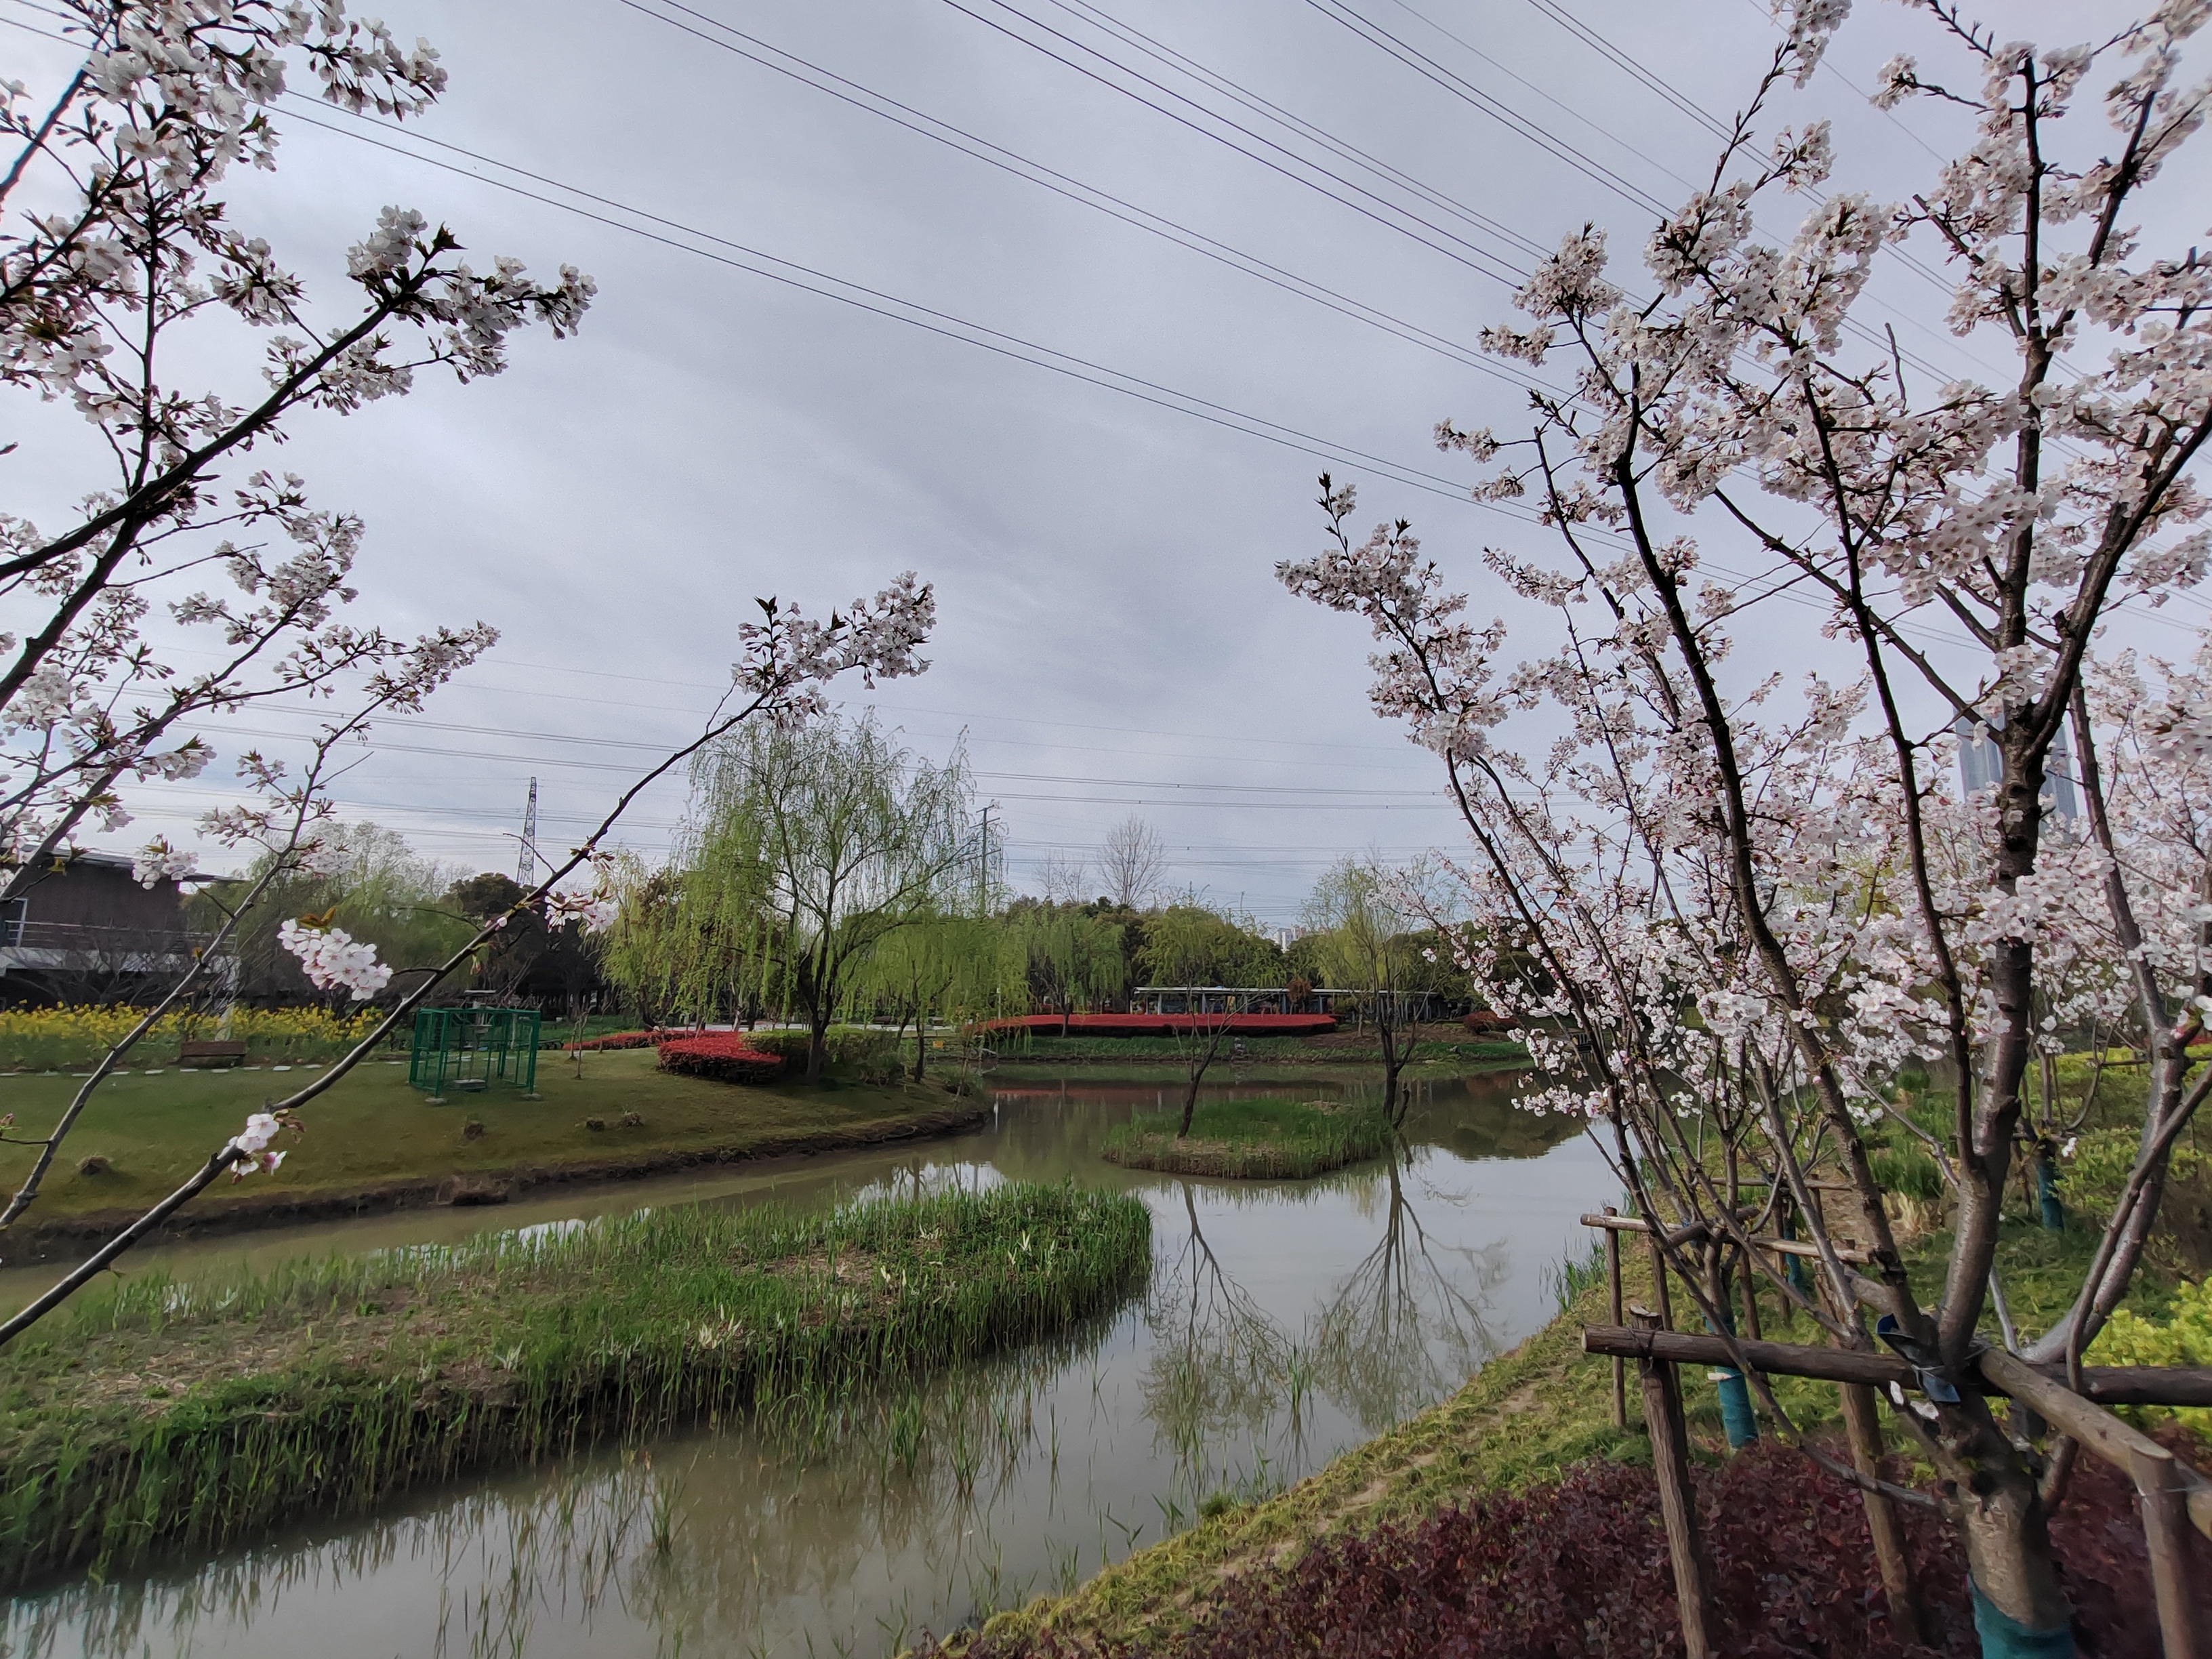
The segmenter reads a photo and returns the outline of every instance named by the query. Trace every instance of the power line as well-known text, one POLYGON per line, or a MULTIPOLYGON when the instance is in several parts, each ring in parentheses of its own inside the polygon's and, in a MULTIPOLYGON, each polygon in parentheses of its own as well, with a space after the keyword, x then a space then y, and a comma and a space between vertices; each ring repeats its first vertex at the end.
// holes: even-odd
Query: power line
POLYGON ((1376 211, 1341 197, 1279 162, 1256 154, 1209 128, 955 0, 944 0, 952 9, 1083 76, 1251 160, 1508 287, 1517 288, 1528 274, 1513 264, 1266 137, 1023 12, 1003 0, 984 0, 1029 24, 1034 29, 1113 68, 1127 77, 1341 186, 1467 250, 1467 256, 1441 246, 1376 211))
MULTIPOLYGON (((1531 6, 1715 137, 1725 139, 1733 135, 1729 127, 1611 41, 1599 31, 1579 20, 1556 0, 1527 0, 1531 6)), ((1401 0, 1393 0, 1402 9, 1448 35, 1473 52, 1475 49, 1401 0)))
POLYGON ((1309 5, 1451 94, 1635 207, 1664 218, 1670 211, 1665 204, 1584 152, 1547 133, 1518 112, 1359 13, 1343 0, 1305 0, 1309 5))
POLYGON ((1533 239, 1304 118, 1113 15, 1090 0, 1048 0, 1055 9, 1089 21, 1146 56, 1227 96, 1244 108, 1412 193, 1436 207, 1510 243, 1538 259, 1548 258, 1550 250, 1533 239))
MULTIPOLYGON (((1358 12, 1345 0, 1306 0, 1308 3, 1420 75, 1636 206, 1666 222, 1674 210, 1658 198, 1632 184, 1578 148, 1546 134, 1526 117, 1358 12)), ((1893 250, 1893 258, 1948 293, 1950 285, 1905 250, 1893 250)), ((1844 326, 1864 343, 1879 348, 1892 343, 1862 320, 1846 317, 1844 326)), ((1701 124, 1726 136, 1733 132, 1669 88, 1667 94, 1676 107, 1695 110, 1701 124)), ((1925 359, 1899 349, 1899 355, 1925 373, 1942 380, 1942 372, 1925 359)), ((1664 86, 1657 78, 1638 71, 1639 84, 1664 86)), ((1806 192, 1816 204, 1827 199, 1817 188, 1806 192)), ((1912 325, 1921 326, 1917 319, 1900 312, 1912 325)), ((1877 297, 1871 301, 1897 311, 1877 297)))
MULTIPOLYGON (((328 131, 626 233, 930 332, 1341 465, 1360 463, 1395 483, 1463 502, 1470 500, 1467 488, 1455 479, 1364 452, 1025 338, 795 262, 417 132, 409 138, 716 246, 707 249, 501 179, 481 173, 304 112, 301 95, 287 93, 295 118, 328 131)), ((1539 515, 1498 503, 1475 504, 1533 523, 1539 515)), ((355 118, 380 128, 387 125, 362 115, 355 118)))
MULTIPOLYGON (((737 252, 745 258, 718 253, 501 179, 489 177, 301 111, 301 95, 287 93, 296 118, 317 127, 604 225, 950 338, 1339 465, 1351 456, 1391 482, 1538 526, 1544 515, 1509 503, 1475 500, 1460 481, 1365 452, 819 270, 453 144, 417 134, 408 135, 419 142, 737 252), (749 257, 786 270, 777 271, 744 262, 749 257)), ((1826 611, 1826 603, 1788 591, 1798 578, 1788 575, 1771 596, 1826 611)), ((1771 580, 1786 566, 1753 577, 1710 561, 1705 568, 1741 583, 1771 580)), ((1624 543, 1619 532, 1586 526, 1584 533, 1624 543)), ((388 125, 364 115, 355 118, 379 128, 388 125)))
POLYGON ((619 3, 696 39, 982 162, 1226 266, 1525 390, 1540 383, 1468 346, 1264 259, 888 96, 675 0, 655 1, 732 39, 722 39, 674 18, 642 0, 617 0, 619 3))
MULTIPOLYGON (((1430 800, 1440 798, 1436 789, 1383 789, 1327 785, 1238 784, 1211 781, 1144 780, 1122 777, 970 769, 969 776, 983 781, 1147 789, 1175 794, 1193 790, 1245 796, 1332 796, 1363 800, 1430 800)), ((362 746, 373 752, 416 753, 449 757, 512 762, 519 765, 552 765, 585 770, 633 773, 637 766, 620 762, 568 759, 541 755, 515 755, 393 741, 373 735, 362 746)), ((451 724, 447 729, 542 740, 663 753, 665 745, 638 740, 579 737, 451 724)), ((226 723, 221 729, 229 735, 276 739, 307 740, 313 733, 226 723)))

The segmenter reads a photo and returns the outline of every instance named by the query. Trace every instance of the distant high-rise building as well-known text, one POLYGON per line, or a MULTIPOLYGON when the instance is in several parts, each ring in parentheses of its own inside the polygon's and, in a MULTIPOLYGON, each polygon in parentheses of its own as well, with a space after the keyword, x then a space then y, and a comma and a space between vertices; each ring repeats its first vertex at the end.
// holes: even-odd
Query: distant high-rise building
MULTIPOLYGON (((1953 727, 1960 740, 1959 763, 1962 791, 1968 794, 1996 789, 2002 778, 2002 754, 1993 735, 2004 728, 2001 714, 1987 723, 1960 716, 1953 727)), ((2078 822, 2080 814, 2068 728, 2062 725, 2047 754, 2042 800, 2046 812, 2070 826, 2078 822)))

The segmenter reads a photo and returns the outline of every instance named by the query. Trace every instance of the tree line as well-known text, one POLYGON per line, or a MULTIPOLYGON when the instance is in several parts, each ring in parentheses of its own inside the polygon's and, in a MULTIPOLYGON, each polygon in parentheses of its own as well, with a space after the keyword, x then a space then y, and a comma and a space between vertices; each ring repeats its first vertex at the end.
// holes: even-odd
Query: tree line
POLYGON ((617 862, 614 887, 619 908, 601 957, 605 975, 646 1024, 730 1023, 792 1016, 812 1030, 809 1076, 819 1075, 832 1024, 862 1018, 916 1032, 916 1071, 924 1064, 921 1034, 933 1025, 1037 1010, 1064 1013, 1125 1006, 1139 985, 1223 986, 1303 991, 1326 985, 1391 997, 1414 991, 1463 1001, 1469 984, 1449 948, 1424 937, 1412 902, 1391 900, 1399 878, 1369 861, 1352 860, 1317 887, 1306 933, 1286 949, 1249 916, 1186 891, 1144 905, 1146 837, 1121 826, 1107 839, 1108 859, 1134 848, 1115 894, 1085 900, 1012 895, 977 823, 972 774, 961 750, 939 765, 916 757, 872 720, 826 714, 797 724, 751 726, 703 752, 694 766, 692 805, 669 862, 654 867, 632 856, 617 862))

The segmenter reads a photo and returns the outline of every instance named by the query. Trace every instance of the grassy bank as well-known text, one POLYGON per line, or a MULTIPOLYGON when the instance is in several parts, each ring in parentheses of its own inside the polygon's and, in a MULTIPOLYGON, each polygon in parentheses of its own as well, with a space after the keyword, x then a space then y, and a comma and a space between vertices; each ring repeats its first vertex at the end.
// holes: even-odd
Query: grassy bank
MULTIPOLYGON (((1073 1593, 998 1614, 986 1626, 1000 1653, 1049 1629, 1068 1652, 1142 1642, 1170 1652, 1218 1586, 1240 1575, 1285 1568, 1321 1541, 1370 1534, 1386 1524, 1420 1522, 1486 1493, 1516 1492, 1558 1482, 1592 1460, 1650 1462, 1632 1369, 1627 1388, 1628 1429, 1612 1426, 1610 1365, 1580 1351, 1581 1327, 1607 1322, 1602 1285, 1578 1276, 1565 1282, 1581 1287, 1554 1322, 1486 1365, 1455 1395, 1337 1459, 1312 1477, 1266 1501, 1231 1508, 1108 1569, 1073 1593)), ((2006 1225, 2000 1258, 2008 1301, 2025 1333, 2035 1333, 2057 1316, 2095 1250, 2094 1228, 2078 1224, 2057 1236, 2023 1222, 2006 1225)), ((1678 1367, 1696 1456, 1710 1465, 1727 1456, 1716 1388, 1701 1367, 1678 1367)), ((1818 1434, 1839 1429, 1836 1389, 1806 1379, 1772 1378, 1777 1395, 1799 1428, 1818 1434)), ((1933 1231, 1911 1241, 1910 1268, 1923 1298, 1931 1298, 1941 1281, 1949 1236, 1933 1231)), ((2140 1276, 2126 1305, 2155 1316, 2172 1301, 2175 1280, 2153 1268, 2140 1276)), ((1776 1340, 1819 1341, 1809 1325, 1783 1323, 1769 1291, 1765 1334, 1776 1340)), ((1648 1300, 1650 1282, 1639 1250, 1624 1260, 1629 1300, 1648 1300)))
MULTIPOLYGON (((186 1212, 195 1220, 234 1207, 270 1208, 326 1195, 363 1194, 397 1183, 441 1183, 466 1177, 492 1197, 512 1172, 641 1171, 659 1159, 752 1156, 898 1127, 963 1103, 939 1085, 811 1087, 793 1081, 750 1088, 661 1073, 651 1048, 586 1054, 579 1070, 568 1057, 541 1055, 536 1101, 502 1085, 434 1106, 407 1083, 405 1066, 374 1061, 349 1074, 301 1114, 307 1128, 278 1172, 215 1188, 186 1212)), ((59 1219, 137 1213, 166 1194, 244 1124, 246 1115, 313 1077, 307 1068, 135 1073, 106 1082, 72 1133, 37 1204, 8 1236, 11 1260, 28 1253, 27 1239, 59 1219)), ((17 1135, 40 1133, 59 1115, 79 1083, 70 1076, 20 1075, 3 1081, 17 1135)), ((12 1188, 32 1164, 34 1148, 0 1146, 0 1181, 12 1188)))
POLYGON ((1108 1131, 1100 1153, 1107 1161, 1126 1167, 1203 1176, 1268 1179, 1303 1178, 1380 1156, 1390 1147, 1395 1135, 1388 1118, 1376 1109, 1331 1102, 1266 1097, 1200 1100, 1188 1136, 1180 1136, 1180 1109, 1140 1115, 1108 1131))
POLYGON ((1111 1304, 1140 1280, 1149 1261, 1149 1216, 1135 1198, 1011 1184, 987 1193, 874 1202, 823 1215, 681 1206, 532 1237, 498 1236, 449 1249, 391 1252, 185 1286, 152 1274, 88 1294, 0 1355, 0 1581, 15 1584, 67 1570, 97 1570, 167 1546, 222 1547, 301 1515, 356 1512, 408 1486, 499 1463, 568 1455, 579 1447, 748 1407, 816 1419, 855 1390, 931 1372, 1005 1342, 1058 1331, 1111 1304))

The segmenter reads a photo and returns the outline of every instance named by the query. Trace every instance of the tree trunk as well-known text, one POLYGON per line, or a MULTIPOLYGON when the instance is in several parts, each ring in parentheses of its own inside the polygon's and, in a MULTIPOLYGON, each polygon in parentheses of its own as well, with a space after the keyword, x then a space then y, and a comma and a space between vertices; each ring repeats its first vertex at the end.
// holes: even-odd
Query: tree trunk
POLYGON ((916 1038, 916 1054, 913 1073, 913 1079, 917 1085, 924 1081, 927 1029, 927 1012, 926 1007, 917 1007, 915 1018, 916 1038))
POLYGON ((1206 1064, 1202 1061, 1191 1070, 1177 1139, 1187 1138, 1190 1132, 1199 1091, 1200 1082, 1206 1064))
POLYGON ((2046 1514, 2033 1479, 1983 1410, 1978 1412, 1986 1424, 1955 1464, 1967 1477, 1958 1480, 1947 1458, 1938 1463, 1956 1504, 1956 1528, 1965 1547, 1985 1654, 2034 1651, 2000 1626, 1993 1632, 1980 1604, 2021 1631, 2043 1636, 2047 1642, 2069 1627, 2071 1613, 2057 1575, 2047 1530, 2046 1514))
POLYGON ((805 1079, 810 1083, 819 1083, 826 1068, 827 1054, 826 1034, 830 1022, 827 1011, 809 1009, 810 1043, 805 1079))
POLYGON ((1399 1106, 1400 1079, 1405 1060, 1398 1044, 1394 1023, 1387 1018, 1377 1018, 1385 1074, 1384 1109, 1394 1127, 1402 1127, 1403 1114, 1399 1106))

